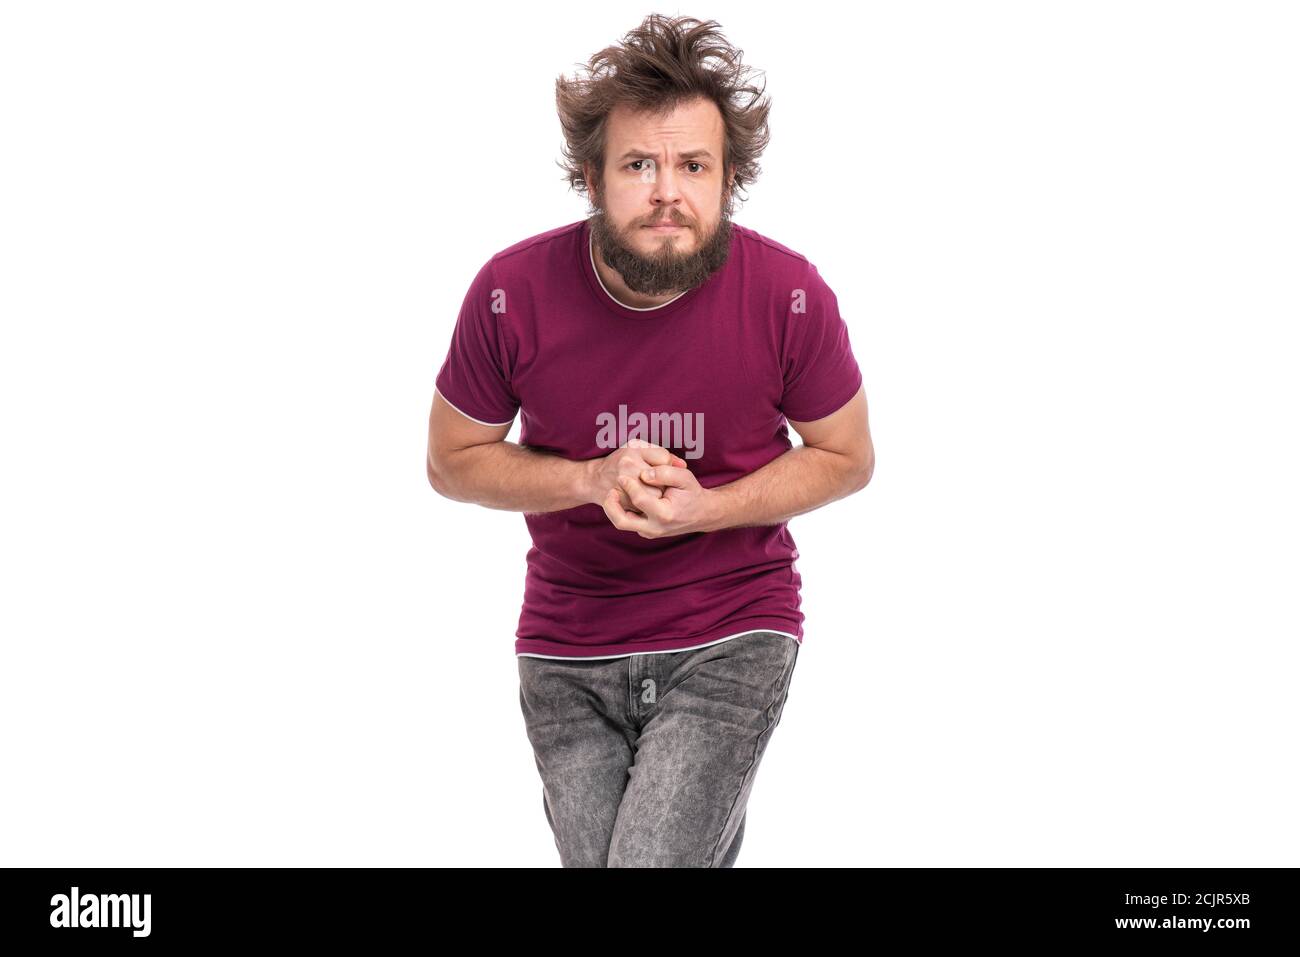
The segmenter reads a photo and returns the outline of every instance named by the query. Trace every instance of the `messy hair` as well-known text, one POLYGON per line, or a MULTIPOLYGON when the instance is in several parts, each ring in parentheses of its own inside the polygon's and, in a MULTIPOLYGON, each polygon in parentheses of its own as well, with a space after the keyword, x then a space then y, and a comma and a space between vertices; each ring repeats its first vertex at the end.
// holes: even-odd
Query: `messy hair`
POLYGON ((723 36, 718 22, 651 14, 635 29, 626 34, 619 45, 599 50, 585 65, 586 75, 556 79, 556 103, 565 141, 562 166, 570 186, 581 195, 589 191, 583 164, 589 164, 598 174, 603 171, 607 116, 615 106, 624 105, 639 113, 665 116, 679 105, 704 96, 716 104, 724 122, 723 169, 725 190, 727 168, 734 166, 734 188, 743 191, 761 173, 758 159, 770 140, 767 120, 771 103, 750 80, 751 69, 741 63, 743 51, 733 48, 723 36))

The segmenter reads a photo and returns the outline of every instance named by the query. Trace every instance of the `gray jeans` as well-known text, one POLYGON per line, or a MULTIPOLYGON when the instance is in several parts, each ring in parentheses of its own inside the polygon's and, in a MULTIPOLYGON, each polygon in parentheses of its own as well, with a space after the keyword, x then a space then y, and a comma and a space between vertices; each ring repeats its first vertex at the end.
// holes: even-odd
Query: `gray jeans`
POLYGON ((588 660, 518 656, 521 708, 543 786, 544 808, 564 867, 733 867, 742 842, 747 803, 760 760, 781 717, 800 646, 793 638, 771 631, 756 631, 698 649, 588 660))

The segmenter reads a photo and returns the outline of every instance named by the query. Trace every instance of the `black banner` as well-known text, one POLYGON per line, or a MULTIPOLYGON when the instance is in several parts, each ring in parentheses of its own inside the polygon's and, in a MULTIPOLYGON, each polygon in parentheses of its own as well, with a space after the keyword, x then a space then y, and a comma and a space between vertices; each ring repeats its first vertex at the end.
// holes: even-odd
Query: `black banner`
POLYGON ((0 919, 6 943, 104 948, 277 942, 374 945, 443 939, 444 933, 548 928, 548 937, 569 928, 584 947, 589 929, 606 917, 635 921, 651 912, 714 928, 719 939, 773 934, 772 918, 798 922, 802 933, 845 933, 864 943, 889 940, 965 943, 1120 943, 1237 949, 1254 945, 1287 946, 1296 936, 1296 868, 1219 869, 1073 869, 1069 868, 833 869, 823 875, 759 876, 748 884, 739 868, 728 882, 691 886, 679 875, 663 883, 619 886, 607 877, 588 887, 581 875, 554 878, 539 889, 536 875, 523 877, 516 893, 501 870, 272 868, 65 869, 5 869, 0 919))

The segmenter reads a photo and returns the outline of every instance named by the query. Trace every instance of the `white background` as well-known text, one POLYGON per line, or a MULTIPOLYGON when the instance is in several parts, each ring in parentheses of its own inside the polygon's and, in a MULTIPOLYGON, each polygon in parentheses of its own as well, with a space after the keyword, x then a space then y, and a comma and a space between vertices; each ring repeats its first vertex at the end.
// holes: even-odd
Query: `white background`
POLYGON ((585 215, 586 205, 561 182, 553 81, 656 11, 716 19, 768 82, 773 140, 737 220, 808 256, 837 294, 866 383, 879 465, 864 492, 794 520, 807 631, 785 712, 756 778, 740 865, 1296 866, 1297 860, 1297 322, 1300 318, 1300 65, 1296 7, 1279 3, 710 3, 698 7, 408 4, 228 3, 7 4, 0 8, 0 240, 3 658, 0 668, 0 863, 7 865, 559 865, 519 707, 514 639, 529 541, 522 516, 440 499, 424 477, 426 426, 434 379, 469 281, 492 252, 585 215))

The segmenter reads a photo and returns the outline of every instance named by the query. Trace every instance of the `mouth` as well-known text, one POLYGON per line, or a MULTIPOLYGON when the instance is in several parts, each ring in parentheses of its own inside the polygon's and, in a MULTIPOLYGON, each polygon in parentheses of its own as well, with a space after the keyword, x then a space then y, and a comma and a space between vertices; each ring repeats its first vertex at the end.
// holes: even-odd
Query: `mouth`
POLYGON ((669 231, 686 228, 671 222, 664 222, 645 225, 644 228, 660 231, 669 231))

